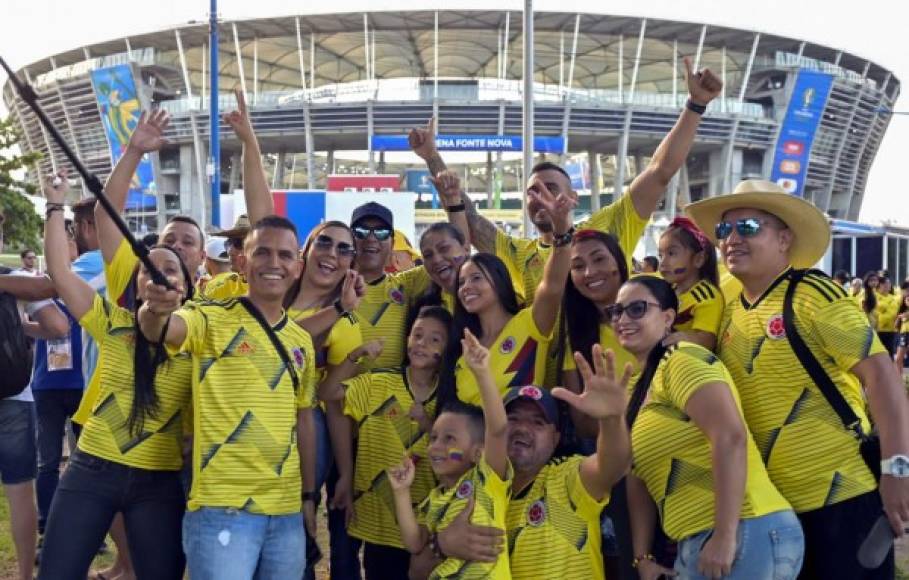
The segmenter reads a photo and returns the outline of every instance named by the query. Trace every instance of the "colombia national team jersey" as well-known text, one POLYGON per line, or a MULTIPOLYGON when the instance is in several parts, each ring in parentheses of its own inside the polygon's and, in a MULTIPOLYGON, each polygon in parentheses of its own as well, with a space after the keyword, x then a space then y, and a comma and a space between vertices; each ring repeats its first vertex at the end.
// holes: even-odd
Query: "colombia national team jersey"
MULTIPOLYGON (((601 323, 599 327, 600 331, 599 338, 599 343, 605 352, 611 349, 615 355, 615 366, 616 372, 620 377, 623 372, 626 364, 632 364, 634 374, 639 372, 639 365, 635 356, 621 346, 611 325, 607 323, 601 323)), ((563 370, 568 371, 575 371, 577 367, 570 346, 570 341, 566 338, 566 351, 563 363, 563 370)), ((592 353, 584 353, 589 360, 592 353)))
POLYGON ((189 406, 192 382, 192 362, 188 354, 176 354, 158 367, 154 383, 158 401, 157 409, 151 414, 146 414, 141 431, 135 433, 130 431, 128 424, 135 389, 134 360, 136 331, 134 315, 96 294, 91 309, 80 319, 80 325, 99 343, 99 362, 95 374, 98 378, 99 392, 96 405, 92 408, 78 441, 79 450, 119 464, 147 470, 179 470, 182 465, 182 427, 183 415, 189 406))
POLYGON ((550 461, 525 490, 515 492, 508 506, 507 517, 507 533, 512 579, 525 580, 544 578, 556 578, 566 580, 586 580, 605 577, 601 549, 600 513, 610 499, 608 495, 597 501, 588 493, 581 480, 580 466, 585 457, 576 455, 566 458, 557 458, 550 461))
MULTIPOLYGON (((752 304, 743 295, 727 304, 718 340, 718 353, 732 376, 740 394, 745 418, 775 485, 796 511, 803 512, 840 502, 874 490, 876 485, 858 450, 858 440, 842 423, 803 367, 786 339, 783 317, 783 303, 789 280, 787 270, 752 304)), ((797 287, 793 304, 795 323, 801 337, 862 422, 864 432, 870 432, 861 385, 850 369, 866 358, 885 351, 867 318, 839 285, 825 277, 809 273, 797 287)))
MULTIPOLYGON (((503 480, 487 463, 484 455, 476 465, 465 473, 453 487, 447 489, 440 485, 432 490, 417 510, 418 521, 427 528, 430 533, 435 533, 446 528, 456 516, 464 510, 470 497, 475 495, 475 505, 469 522, 478 525, 496 527, 504 531, 506 527, 506 513, 513 479, 512 470, 509 462, 507 477, 503 480)), ((511 578, 508 552, 504 549, 493 563, 466 561, 455 558, 447 558, 434 568, 428 580, 451 579, 478 579, 507 580, 511 578)))
MULTIPOLYGON (((351 312, 337 319, 328 332, 319 337, 313 337, 315 349, 315 359, 317 371, 317 382, 321 384, 327 373, 327 367, 341 365, 352 351, 358 348, 362 343, 361 331, 357 316, 351 312)), ((298 322, 319 312, 322 308, 316 307, 306 310, 288 309, 287 314, 290 319, 298 322)))
POLYGON ((388 368, 401 366, 404 358, 406 339, 405 334, 408 309, 426 290, 430 282, 430 278, 424 267, 420 266, 397 274, 385 274, 378 279, 366 285, 366 293, 355 312, 359 321, 363 341, 368 342, 380 338, 384 341, 381 355, 372 363, 374 368, 388 368))
MULTIPOLYGON (((187 334, 181 350, 193 354, 193 407, 195 428, 193 442, 193 477, 189 503, 190 510, 206 507, 234 508, 267 515, 282 515, 301 511, 302 488, 296 431, 298 409, 309 408, 315 404, 315 363, 312 342, 308 333, 285 316, 272 328, 288 354, 299 380, 299 389, 295 391, 290 373, 265 331, 238 299, 225 302, 189 305, 174 313, 186 322, 187 334)), ((298 442, 302 445, 311 445, 315 442, 298 442)))
MULTIPOLYGON (((725 383, 739 407, 739 398, 728 372, 715 354, 695 343, 681 342, 677 346, 669 348, 657 368, 644 403, 632 428, 633 473, 644 482, 658 509, 663 528, 668 536, 676 541, 713 528, 715 524, 715 490, 711 443, 704 433, 685 412, 688 401, 702 386, 714 383, 725 383)), ((771 482, 754 441, 749 433, 746 443, 747 474, 740 518, 746 519, 788 509, 789 505, 771 482)))
MULTIPOLYGON (((426 450, 428 436, 408 414, 415 402, 404 369, 377 370, 359 375, 345 382, 346 392, 343 412, 358 425, 354 481, 354 509, 356 515, 348 529, 351 536, 374 543, 404 549, 396 519, 393 493, 388 480, 386 470, 400 462, 402 455, 406 452, 414 462, 416 470, 414 481, 410 489, 411 499, 415 505, 420 503, 436 485, 426 450)), ((435 390, 424 404, 424 412, 429 416, 434 415, 436 406, 435 390)))
MULTIPOLYGON (((511 236, 500 229, 496 229, 495 255, 503 260, 514 284, 515 290, 525 298, 525 305, 532 304, 536 290, 543 277, 544 266, 552 250, 551 246, 541 242, 539 238, 529 239, 511 236)), ((577 229, 594 229, 615 235, 626 257, 630 272, 632 254, 649 220, 638 215, 630 194, 626 192, 615 202, 593 214, 589 220, 578 225, 577 229)))
POLYGON ((204 287, 200 292, 201 297, 207 300, 214 301, 222 301, 240 297, 246 295, 248 291, 248 285, 241 275, 235 272, 224 272, 217 275, 207 282, 204 287))
POLYGON ((724 310, 724 300, 722 292, 708 280, 701 280, 679 296, 679 311, 673 326, 675 331, 702 331, 717 335, 724 310))
MULTIPOLYGON (((547 351, 551 337, 542 334, 534 321, 531 308, 525 308, 512 317, 489 348, 490 356, 490 369, 500 393, 504 393, 510 387, 537 384, 542 381, 545 371, 547 351)), ((455 377, 458 398, 464 402, 480 406, 482 399, 474 376, 461 355, 455 366, 455 377)))

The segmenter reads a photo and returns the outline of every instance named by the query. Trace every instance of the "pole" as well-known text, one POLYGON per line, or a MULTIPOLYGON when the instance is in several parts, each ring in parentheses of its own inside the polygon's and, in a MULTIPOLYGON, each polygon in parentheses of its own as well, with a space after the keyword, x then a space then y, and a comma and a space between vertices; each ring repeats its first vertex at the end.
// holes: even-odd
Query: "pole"
POLYGON ((209 108, 210 124, 210 139, 208 172, 211 196, 211 208, 212 214, 210 223, 216 228, 220 228, 220 156, 219 113, 219 64, 218 60, 219 44, 218 29, 217 0, 210 0, 210 104, 209 108))
MULTIPOLYGON (((533 165, 534 125, 533 74, 534 70, 533 7, 533 0, 525 0, 524 4, 523 25, 524 44, 523 51, 523 62, 524 66, 523 75, 523 178, 525 182, 529 181, 530 172, 533 165)), ((526 191, 523 196, 523 205, 525 209, 523 219, 523 233, 525 237, 529 237, 531 224, 529 215, 526 210, 528 201, 526 191)))

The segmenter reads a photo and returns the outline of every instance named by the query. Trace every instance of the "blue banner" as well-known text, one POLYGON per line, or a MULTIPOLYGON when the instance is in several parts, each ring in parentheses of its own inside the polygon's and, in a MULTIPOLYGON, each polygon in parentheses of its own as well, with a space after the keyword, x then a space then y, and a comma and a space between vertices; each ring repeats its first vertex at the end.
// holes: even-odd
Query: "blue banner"
POLYGON ((431 194, 432 205, 433 209, 438 209, 438 193, 435 187, 430 180, 430 172, 426 169, 405 169, 405 175, 406 191, 414 192, 418 194, 418 200, 422 200, 424 194, 431 194))
MULTIPOLYGON (((519 152, 523 150, 523 140, 522 136, 498 135, 436 135, 436 148, 441 151, 504 151, 519 152)), ((371 139, 372 149, 379 151, 410 151, 407 135, 373 135, 371 139)), ((534 151, 539 152, 560 154, 564 152, 565 144, 563 137, 534 137, 534 151)))
POLYGON ((564 167, 571 180, 571 187, 576 191, 590 189, 589 170, 588 163, 582 159, 577 160, 571 160, 566 163, 564 167))
MULTIPOLYGON (((113 67, 92 70, 91 77, 101 118, 110 147, 112 164, 115 165, 125 151, 129 140, 138 122, 141 112, 141 107, 131 65, 118 65, 113 67)), ((135 211, 140 210, 153 210, 157 209, 156 188, 152 163, 146 154, 141 161, 135 173, 127 196, 126 209, 135 211)))
POLYGON ((822 116, 832 85, 833 79, 831 75, 802 68, 798 73, 776 146, 771 176, 771 180, 793 195, 803 196, 810 150, 822 116))

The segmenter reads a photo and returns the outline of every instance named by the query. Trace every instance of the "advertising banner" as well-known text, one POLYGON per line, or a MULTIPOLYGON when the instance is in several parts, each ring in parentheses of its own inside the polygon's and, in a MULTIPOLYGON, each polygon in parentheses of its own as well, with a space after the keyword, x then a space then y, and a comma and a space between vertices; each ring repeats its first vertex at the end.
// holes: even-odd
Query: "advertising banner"
POLYGON ((798 73, 776 146, 771 176, 771 180, 793 195, 803 196, 805 182, 811 147, 821 119, 832 86, 833 78, 830 74, 805 69, 801 69, 798 73))
MULTIPOLYGON (((129 140, 138 122, 142 109, 138 96, 137 89, 131 66, 126 64, 105 68, 95 69, 90 74, 101 118, 110 148, 112 165, 116 164, 125 151, 129 140)), ((135 173, 127 196, 126 209, 132 211, 153 211, 157 208, 156 187, 152 162, 147 154, 142 159, 135 173)))
POLYGON ((431 197, 433 209, 438 208, 438 193, 435 187, 430 180, 430 172, 426 169, 405 169, 405 178, 406 190, 417 194, 418 201, 422 201, 424 195, 429 194, 431 197))
MULTIPOLYGON (((523 140, 522 136, 502 135, 436 135, 436 148, 441 151, 496 151, 519 152, 523 150, 523 140)), ((373 150, 382 151, 410 151, 407 135, 373 135, 371 141, 373 150)), ((564 152, 565 142, 562 137, 534 137, 534 151, 539 152, 560 154, 564 152)))

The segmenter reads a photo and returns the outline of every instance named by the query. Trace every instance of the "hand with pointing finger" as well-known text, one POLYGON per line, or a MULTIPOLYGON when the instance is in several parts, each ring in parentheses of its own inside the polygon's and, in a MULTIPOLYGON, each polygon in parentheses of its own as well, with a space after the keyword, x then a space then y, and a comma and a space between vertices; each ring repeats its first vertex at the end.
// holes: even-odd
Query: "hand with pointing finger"
POLYGON ((408 135, 409 144, 414 153, 422 159, 427 160, 437 153, 435 141, 436 134, 435 129, 435 118, 431 116, 425 128, 420 128, 416 127, 411 130, 408 135))
POLYGON ((237 105, 237 109, 229 112, 222 116, 223 121, 231 127, 241 142, 246 143, 255 140, 255 136, 249 116, 244 93, 241 89, 236 89, 235 94, 237 105))

